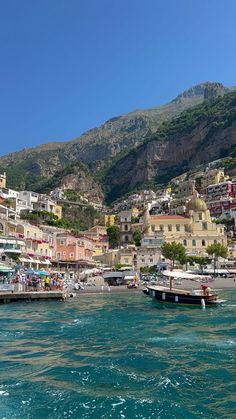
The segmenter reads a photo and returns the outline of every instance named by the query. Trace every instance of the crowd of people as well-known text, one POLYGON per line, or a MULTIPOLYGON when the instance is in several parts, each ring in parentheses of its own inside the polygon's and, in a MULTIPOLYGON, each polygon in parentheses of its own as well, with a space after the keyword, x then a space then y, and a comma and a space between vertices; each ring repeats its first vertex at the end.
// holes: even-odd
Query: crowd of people
POLYGON ((18 288, 19 291, 43 291, 62 290, 64 286, 64 280, 57 274, 40 274, 40 272, 36 273, 19 272, 16 275, 13 282, 15 284, 15 288, 18 288))

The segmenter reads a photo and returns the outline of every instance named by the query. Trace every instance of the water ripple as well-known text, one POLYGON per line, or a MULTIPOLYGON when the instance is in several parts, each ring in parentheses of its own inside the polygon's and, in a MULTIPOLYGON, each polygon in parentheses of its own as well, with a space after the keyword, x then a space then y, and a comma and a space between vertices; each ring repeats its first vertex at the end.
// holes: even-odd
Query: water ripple
POLYGON ((0 364, 1 370, 0 393, 0 418, 12 419, 109 418, 117 419, 196 418, 218 419, 223 418, 234 418, 236 385, 236 295, 226 294, 230 301, 219 308, 208 308, 204 311, 198 308, 160 306, 143 295, 136 293, 129 295, 99 295, 81 296, 66 303, 56 302, 5 305, 1 307, 1 327, 0 333, 1 343, 0 364))

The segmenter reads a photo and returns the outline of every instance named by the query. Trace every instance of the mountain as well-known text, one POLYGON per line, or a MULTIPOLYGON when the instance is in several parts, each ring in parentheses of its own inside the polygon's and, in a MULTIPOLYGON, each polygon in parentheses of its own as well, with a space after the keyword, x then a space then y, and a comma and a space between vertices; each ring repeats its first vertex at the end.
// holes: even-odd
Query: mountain
POLYGON ((94 173, 102 169, 106 169, 130 150, 138 146, 148 138, 151 138, 161 125, 163 123, 179 116, 184 110, 192 108, 200 104, 204 101, 204 96, 208 90, 208 98, 212 98, 229 92, 231 90, 218 83, 213 83, 207 82, 195 86, 184 92, 168 104, 158 107, 146 110, 137 110, 128 114, 110 119, 100 127, 92 129, 73 141, 65 142, 58 142, 45 144, 38 147, 25 149, 21 151, 0 157, 0 172, 6 171, 8 176, 8 185, 16 188, 38 190, 42 188, 46 181, 75 162, 79 161, 87 165, 90 171, 94 173))
POLYGON ((186 110, 179 116, 163 123, 152 137, 147 139, 137 147, 133 149, 113 164, 106 172, 103 179, 106 190, 107 201, 111 202, 126 193, 138 188, 146 185, 167 183, 172 178, 195 167, 199 164, 206 163, 226 156, 235 155, 236 149, 236 92, 232 92, 215 98, 210 94, 210 99, 191 109, 186 110))
POLYGON ((90 203, 97 204, 101 205, 104 200, 104 194, 101 186, 94 178, 89 171, 87 167, 83 164, 79 162, 74 162, 66 167, 66 168, 57 172, 49 179, 46 178, 42 183, 39 192, 46 193, 59 188, 61 190, 65 192, 69 201, 81 202, 85 201, 90 203))

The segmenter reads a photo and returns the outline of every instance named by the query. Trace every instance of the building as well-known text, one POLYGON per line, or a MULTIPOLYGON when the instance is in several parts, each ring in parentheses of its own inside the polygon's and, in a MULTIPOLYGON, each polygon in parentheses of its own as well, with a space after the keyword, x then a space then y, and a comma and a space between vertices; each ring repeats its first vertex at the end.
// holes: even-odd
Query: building
POLYGON ((208 210, 205 202, 201 198, 193 197, 187 205, 187 211, 186 215, 151 215, 147 209, 144 219, 145 231, 146 234, 155 236, 158 232, 163 234, 167 242, 174 242, 182 243, 185 247, 187 252, 191 254, 205 254, 208 246, 214 243, 220 243, 227 246, 227 238, 224 231, 224 227, 213 222, 212 222, 209 210, 208 210))
POLYGON ((236 180, 223 182, 207 186, 206 195, 206 199, 207 205, 210 211, 211 216, 218 218, 219 217, 225 217, 234 218, 236 214, 236 180))
POLYGON ((38 202, 39 196, 39 194, 31 191, 20 191, 18 196, 21 200, 26 201, 28 210, 29 209, 33 209, 33 204, 37 202, 38 202))
POLYGON ((123 245, 131 244, 133 242, 132 223, 132 215, 131 211, 121 211, 119 214, 120 234, 120 244, 123 245))
POLYGON ((59 267, 73 268, 78 270, 81 267, 94 265, 94 262, 92 258, 94 250, 94 246, 93 241, 83 236, 77 237, 69 233, 65 232, 56 235, 54 243, 53 260, 55 265, 59 267))
POLYGON ((15 256, 19 257, 25 250, 25 242, 23 239, 17 238, 10 236, 1 235, 0 238, 0 261, 7 261, 15 257, 15 256))
POLYGON ((104 225, 104 226, 108 227, 114 225, 116 222, 116 215, 114 214, 104 214, 102 218, 102 222, 104 225))
POLYGON ((226 198, 236 198, 236 180, 228 181, 230 180, 223 182, 209 185, 207 188, 206 193, 206 197, 208 201, 217 200, 217 199, 226 198))
POLYGON ((164 234, 160 232, 159 233, 153 234, 144 234, 141 242, 141 246, 137 249, 135 261, 135 268, 139 270, 143 267, 148 267, 155 266, 161 262, 161 247, 164 242, 164 234))
POLYGON ((140 270, 140 268, 146 267, 150 267, 158 265, 161 261, 161 252, 160 248, 153 248, 143 247, 138 249, 137 250, 135 264, 135 269, 140 270))
POLYGON ((53 243, 52 236, 48 234, 43 232, 40 228, 31 224, 25 222, 17 221, 16 230, 14 234, 17 238, 23 239, 25 243, 25 253, 20 257, 20 261, 24 266, 28 267, 32 267, 37 269, 43 267, 47 267, 51 265, 50 259, 52 258, 53 243))
POLYGON ((37 202, 34 202, 33 204, 33 208, 34 210, 45 211, 49 212, 53 214, 59 218, 57 219, 61 219, 62 217, 62 207, 47 197, 39 197, 37 202))
POLYGON ((187 197, 192 196, 196 193, 196 189, 195 187, 196 181, 194 180, 185 180, 187 181, 180 182, 177 187, 175 193, 175 197, 178 198, 189 198, 187 197))
POLYGON ((6 173, 5 172, 2 174, 0 174, 0 188, 6 188, 6 179, 7 181, 6 177, 6 173))
POLYGON ((216 184, 227 181, 229 178, 229 176, 226 176, 224 173, 224 169, 210 169, 205 172, 201 180, 201 187, 204 191, 210 185, 216 184))

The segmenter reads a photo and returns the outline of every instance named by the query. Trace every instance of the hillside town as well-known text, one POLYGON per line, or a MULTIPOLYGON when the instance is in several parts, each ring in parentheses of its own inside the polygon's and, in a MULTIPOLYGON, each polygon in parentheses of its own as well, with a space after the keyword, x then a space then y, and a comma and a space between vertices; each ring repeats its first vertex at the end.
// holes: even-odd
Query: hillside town
POLYGON ((181 176, 172 180, 168 186, 157 191, 145 190, 137 192, 114 204, 113 208, 101 207, 98 223, 86 230, 75 233, 68 228, 55 226, 50 220, 62 220, 61 191, 52 191, 48 196, 31 191, 17 191, 7 187, 7 173, 0 174, 0 262, 17 268, 54 271, 66 278, 78 278, 80 273, 87 269, 114 269, 120 267, 126 267, 137 272, 154 267, 158 269, 163 263, 168 262, 161 253, 162 243, 181 243, 186 250, 186 255, 206 257, 208 246, 218 243, 228 248, 228 266, 234 267, 236 259, 236 179, 227 177, 217 161, 209 164, 203 171, 181 176), (39 219, 24 215, 39 213, 48 215, 39 219))

